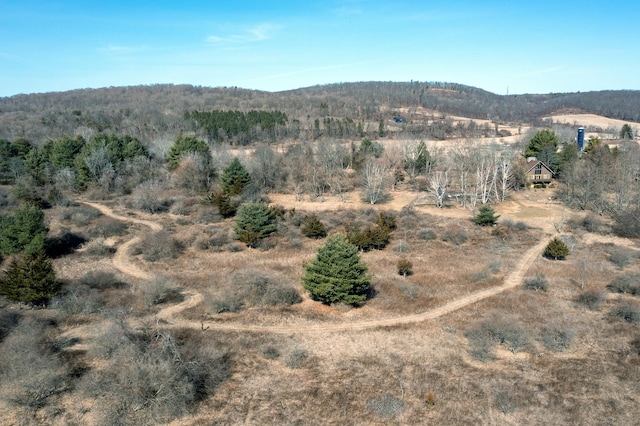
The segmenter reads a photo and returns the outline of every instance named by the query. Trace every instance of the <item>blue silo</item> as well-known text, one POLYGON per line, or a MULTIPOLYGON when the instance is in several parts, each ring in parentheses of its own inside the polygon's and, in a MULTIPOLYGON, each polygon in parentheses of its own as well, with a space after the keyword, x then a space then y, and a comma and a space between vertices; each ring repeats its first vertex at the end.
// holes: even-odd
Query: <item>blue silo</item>
POLYGON ((578 151, 581 152, 583 151, 584 147, 584 129, 585 128, 582 127, 578 128, 578 134, 577 139, 578 151))

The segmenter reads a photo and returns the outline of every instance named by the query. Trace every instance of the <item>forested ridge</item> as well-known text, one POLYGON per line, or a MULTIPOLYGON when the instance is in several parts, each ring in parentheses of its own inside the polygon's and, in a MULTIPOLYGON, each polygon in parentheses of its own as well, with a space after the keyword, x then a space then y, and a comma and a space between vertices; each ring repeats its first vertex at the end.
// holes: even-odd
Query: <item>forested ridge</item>
MULTIPOLYGON (((503 122, 536 123, 543 117, 557 111, 570 110, 596 114, 627 121, 640 122, 640 91, 629 90, 547 94, 499 95, 473 87, 452 83, 428 82, 362 82, 322 85, 275 93, 229 87, 210 88, 187 85, 159 85, 81 89, 71 91, 20 95, 0 99, 0 138, 13 139, 23 137, 37 143, 88 129, 93 133, 108 132, 133 136, 147 142, 166 135, 173 137, 180 132, 197 130, 193 120, 185 120, 185 114, 197 111, 235 111, 245 113, 252 111, 282 112, 288 119, 289 130, 295 136, 300 128, 313 130, 317 120, 324 125, 327 120, 349 120, 349 127, 356 128, 356 124, 389 119, 396 114, 410 114, 413 108, 422 108, 444 115, 452 115, 503 122)), ((217 130, 210 133, 217 137, 217 130)))

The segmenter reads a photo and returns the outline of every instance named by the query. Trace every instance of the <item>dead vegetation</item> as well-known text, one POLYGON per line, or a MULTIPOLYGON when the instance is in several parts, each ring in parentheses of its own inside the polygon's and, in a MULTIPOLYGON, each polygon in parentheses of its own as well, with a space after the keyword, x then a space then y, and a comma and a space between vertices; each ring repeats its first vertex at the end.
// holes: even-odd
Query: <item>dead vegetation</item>
MULTIPOLYGON (((421 424, 450 424, 473 423, 502 424, 595 423, 604 417, 622 424, 634 424, 639 403, 638 304, 630 278, 639 272, 634 249, 617 244, 613 237, 607 243, 591 242, 587 231, 571 235, 572 255, 560 264, 538 256, 522 277, 535 277, 533 292, 521 286, 522 278, 513 289, 433 320, 392 327, 354 331, 305 332, 308 327, 408 316, 453 301, 476 291, 501 286, 525 252, 546 236, 542 219, 521 215, 506 202, 496 228, 481 228, 473 223, 469 211, 442 212, 426 206, 403 210, 391 204, 382 207, 398 215, 388 248, 361 254, 374 278, 375 296, 360 308, 321 305, 310 301, 300 286, 302 263, 311 259, 323 240, 301 238, 298 218, 315 213, 330 234, 342 231, 342 223, 360 222, 365 226, 376 221, 377 209, 304 210, 297 207, 294 215, 285 214, 268 249, 228 248, 233 243, 230 219, 207 224, 195 219, 205 207, 189 206, 188 215, 154 214, 165 230, 148 233, 141 250, 168 250, 172 254, 135 259, 134 264, 154 273, 151 281, 124 275, 83 248, 54 261, 57 268, 69 282, 51 311, 3 311, 0 320, 0 360, 3 368, 2 411, 11 414, 7 424, 23 424, 25 419, 55 424, 105 424, 173 422, 177 424, 421 424), (224 331, 214 329, 217 324, 288 325, 293 331, 283 333, 224 331), (154 314, 184 301, 190 291, 202 294, 205 301, 171 317, 153 320, 154 314), (398 275, 398 260, 411 261, 413 274, 398 275), (28 377, 11 373, 8 365, 30 373, 28 377), (20 353, 34 353, 27 361, 15 361, 20 353), (180 251, 168 242, 180 241, 180 251)), ((84 211, 75 224, 61 216, 67 227, 88 237, 87 247, 98 242, 114 250, 141 232, 140 225, 109 227, 120 231, 90 233, 91 226, 111 221, 84 211)))

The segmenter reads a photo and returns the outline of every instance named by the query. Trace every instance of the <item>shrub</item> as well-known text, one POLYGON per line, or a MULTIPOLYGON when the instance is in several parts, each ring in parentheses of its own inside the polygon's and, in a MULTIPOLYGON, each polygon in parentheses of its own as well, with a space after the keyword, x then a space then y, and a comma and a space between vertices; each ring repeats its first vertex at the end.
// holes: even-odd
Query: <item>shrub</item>
POLYGON ((472 282, 477 283, 491 279, 491 275, 487 269, 483 269, 469 274, 469 278, 470 278, 472 282))
POLYGON ((595 290, 587 290, 580 294, 575 298, 575 302, 588 308, 588 309, 596 311, 600 309, 600 305, 606 298, 603 292, 595 290))
POLYGON ((628 274, 623 274, 616 277, 606 286, 609 291, 617 293, 625 293, 633 295, 640 295, 640 273, 626 273, 628 274))
POLYGON ((101 294, 97 291, 83 284, 75 285, 72 284, 65 287, 61 294, 52 299, 51 306, 61 312, 67 315, 74 315, 89 314, 98 312, 104 307, 105 303, 101 294))
POLYGON ((395 215, 391 213, 385 211, 381 211, 378 216, 376 220, 375 224, 380 227, 385 227, 390 230, 395 230, 397 226, 397 221, 395 215))
POLYGON ((568 255, 570 251, 567 245, 559 238, 555 237, 548 244, 545 248, 544 252, 544 256, 550 259, 557 260, 562 260, 568 255))
POLYGON ((622 270, 636 259, 637 255, 635 251, 623 248, 613 248, 608 253, 609 257, 609 261, 615 265, 622 270))
POLYGON ((314 299, 327 303, 341 302, 347 304, 355 304, 365 301, 370 288, 371 278, 367 273, 367 267, 361 262, 357 247, 350 243, 343 235, 337 235, 328 238, 325 244, 319 248, 317 256, 310 262, 304 265, 304 273, 302 283, 303 287, 309 291, 314 299))
POLYGON ((293 286, 285 284, 275 284, 276 283, 267 287, 262 298, 261 303, 268 306, 290 305, 302 302, 302 298, 298 292, 293 286))
POLYGON ((404 411, 404 402, 388 392, 386 392, 379 398, 373 398, 368 401, 367 406, 370 411, 377 416, 383 418, 392 418, 400 414, 404 411))
POLYGON ((417 238, 427 241, 436 239, 437 237, 436 233, 434 230, 430 229, 421 229, 417 234, 417 238))
MULTIPOLYGON (((2 383, 4 402, 34 410, 47 406, 50 400, 70 389, 69 371, 61 356, 54 351, 55 345, 47 339, 48 330, 45 323, 27 317, 18 323, 0 345, 0 379, 2 383)), ((7 421, 6 412, 3 416, 7 421)))
POLYGON ((615 234, 621 237, 630 238, 640 238, 640 222, 637 217, 640 217, 640 208, 637 207, 633 209, 627 209, 619 213, 616 217, 616 222, 612 229, 615 234))
POLYGON ((410 251, 411 251, 412 247, 411 246, 406 240, 402 239, 398 241, 393 245, 393 251, 397 253, 406 253, 410 251))
POLYGON ((496 407, 504 414, 509 414, 516 410, 517 405, 513 397, 509 391, 500 391, 495 394, 494 400, 496 407))
POLYGON ((267 346, 269 347, 264 348, 262 352, 263 356, 268 359, 272 359, 270 360, 276 359, 280 357, 280 351, 276 348, 272 346, 267 346))
POLYGON ((101 402, 92 412, 98 424, 167 424, 174 418, 186 415, 194 404, 207 398, 228 375, 225 357, 212 353, 208 353, 176 339, 166 331, 155 327, 143 327, 140 331, 130 329, 126 325, 114 324, 112 329, 96 340, 104 342, 103 352, 107 354, 104 370, 91 370, 82 377, 77 389, 87 398, 99 398, 101 402))
MULTIPOLYGON (((223 219, 223 216, 217 212, 213 209, 207 208, 203 208, 205 209, 200 210, 197 216, 197 223, 204 224, 220 223, 223 219)), ((234 212, 235 215, 235 209, 234 212)))
POLYGON ((212 299, 211 306, 213 312, 218 314, 228 312, 237 312, 241 310, 245 304, 245 301, 243 299, 243 294, 239 293, 237 290, 232 288, 233 289, 226 289, 212 299))
POLYGON ((142 211, 150 213, 159 213, 165 211, 167 211, 171 204, 171 200, 163 197, 163 191, 164 189, 161 183, 156 181, 146 181, 137 186, 132 192, 133 206, 142 211))
POLYGON ((564 325, 550 324, 542 328, 541 332, 542 342, 547 349, 557 352, 559 352, 569 347, 573 338, 573 331, 564 325))
POLYGON ((290 368, 302 368, 305 362, 308 357, 308 352, 303 349, 295 349, 290 353, 285 362, 286 365, 290 368))
POLYGON ((458 245, 464 244, 468 238, 466 231, 462 228, 454 226, 455 227, 450 227, 445 230, 441 237, 441 241, 449 242, 458 245))
POLYGON ((473 219, 475 223, 481 226, 487 226, 494 225, 497 221, 500 216, 495 214, 495 210, 490 205, 486 204, 481 206, 480 206, 477 214, 473 219))
POLYGON ((231 286, 222 291, 220 295, 215 298, 213 302, 213 308, 217 313, 226 312, 234 312, 239 310, 245 306, 269 306, 288 305, 300 303, 302 300, 296 288, 281 277, 272 273, 254 268, 248 268, 233 274, 230 276, 231 286))
POLYGON ((150 262, 154 262, 160 260, 175 259, 179 257, 185 249, 182 244, 165 231, 159 231, 157 232, 150 232, 143 235, 140 242, 135 247, 136 252, 142 255, 143 259, 150 262))
POLYGON ((529 228, 527 224, 521 221, 514 222, 514 221, 508 218, 501 221, 501 225, 505 227, 511 233, 517 231, 527 231, 529 228))
POLYGON ((525 289, 536 291, 540 290, 546 292, 548 288, 548 282, 547 277, 541 274, 537 274, 530 277, 525 277, 523 285, 525 289))
POLYGON ((636 323, 640 323, 640 306, 636 303, 627 302, 623 302, 618 306, 612 309, 611 314, 616 317, 620 318, 627 322, 635 324, 636 323))
POLYGON ((399 259, 397 263, 397 270, 398 274, 404 276, 402 277, 406 277, 413 274, 413 263, 406 259, 399 259))
POLYGON ((107 271, 97 270, 95 271, 89 271, 86 273, 78 280, 80 284, 85 285, 91 288, 102 290, 110 288, 120 288, 125 286, 126 284, 117 279, 113 273, 107 271))
POLYGON ((243 246, 241 244, 235 243, 230 243, 226 245, 225 246, 226 250, 233 253, 237 252, 241 252, 243 250, 243 246))
POLYGON ((501 261, 493 259, 495 260, 490 260, 487 264, 488 269, 491 273, 496 274, 502 270, 502 266, 501 261))
POLYGON ((309 216, 305 216, 303 224, 301 230, 302 234, 310 238, 325 238, 327 234, 326 229, 322 222, 318 218, 316 214, 309 216))
POLYGON ((108 238, 114 236, 122 236, 127 234, 128 230, 128 225, 121 221, 116 220, 109 218, 104 219, 106 220, 101 220, 86 231, 88 236, 92 238, 108 238))
POLYGON ((143 288, 143 298, 146 306, 149 307, 160 304, 170 302, 179 302, 183 300, 183 297, 179 290, 175 286, 172 280, 168 278, 160 276, 156 276, 151 282, 147 283, 143 288))
POLYGON ((471 355, 477 359, 483 361, 491 357, 490 353, 491 349, 494 345, 502 345, 511 352, 516 353, 525 348, 528 344, 528 336, 518 320, 511 318, 502 316, 499 314, 493 314, 488 318, 472 325, 465 333, 466 336, 471 346, 471 355))
POLYGON ((586 231, 594 233, 605 233, 606 229, 605 223, 594 214, 590 212, 582 221, 581 225, 586 231))
POLYGON ((345 229, 346 237, 349 242, 354 245, 360 250, 365 251, 369 251, 373 249, 379 250, 385 248, 390 239, 390 231, 388 228, 384 227, 370 225, 363 230, 361 230, 359 225, 355 224, 346 224, 345 229))
POLYGON ((106 256, 114 254, 117 250, 115 248, 107 246, 104 242, 105 241, 103 239, 91 241, 87 244, 85 249, 84 249, 83 253, 89 256, 106 256))
POLYGON ((78 227, 84 227, 88 225, 95 219, 103 215, 101 212, 93 208, 87 207, 81 207, 75 208, 65 209, 61 215, 63 220, 68 220, 74 225, 78 227))
POLYGON ((194 243, 194 247, 199 250, 215 249, 219 250, 223 249, 226 245, 230 243, 230 236, 227 229, 221 228, 209 228, 205 230, 206 235, 203 235, 196 239, 194 243))

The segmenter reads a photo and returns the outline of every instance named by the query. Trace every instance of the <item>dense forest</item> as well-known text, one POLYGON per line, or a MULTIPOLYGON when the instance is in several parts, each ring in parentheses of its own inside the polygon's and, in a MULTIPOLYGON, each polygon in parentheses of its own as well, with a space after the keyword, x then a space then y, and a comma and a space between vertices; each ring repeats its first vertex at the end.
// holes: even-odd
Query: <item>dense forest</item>
MULTIPOLYGON (((311 138, 323 134, 327 136, 373 136, 379 132, 379 121, 390 122, 397 113, 407 117, 403 131, 438 140, 453 135, 452 125, 445 120, 449 115, 502 122, 536 124, 545 116, 557 111, 568 110, 592 113, 633 122, 640 122, 640 91, 612 91, 535 95, 497 95, 477 88, 451 83, 425 82, 396 83, 392 82, 362 82, 325 85, 273 93, 231 87, 211 88, 186 85, 161 85, 83 89, 65 92, 22 95, 0 98, 0 138, 8 139, 25 138, 40 146, 47 140, 65 136, 110 133, 133 136, 145 142, 166 138, 172 139, 181 132, 198 130, 194 120, 185 120, 185 114, 197 111, 278 111, 288 118, 286 126, 279 126, 282 135, 297 137, 301 135, 311 138), (425 118, 419 111, 431 111, 432 115, 425 118)), ((217 128, 203 131, 217 139, 217 128)))

